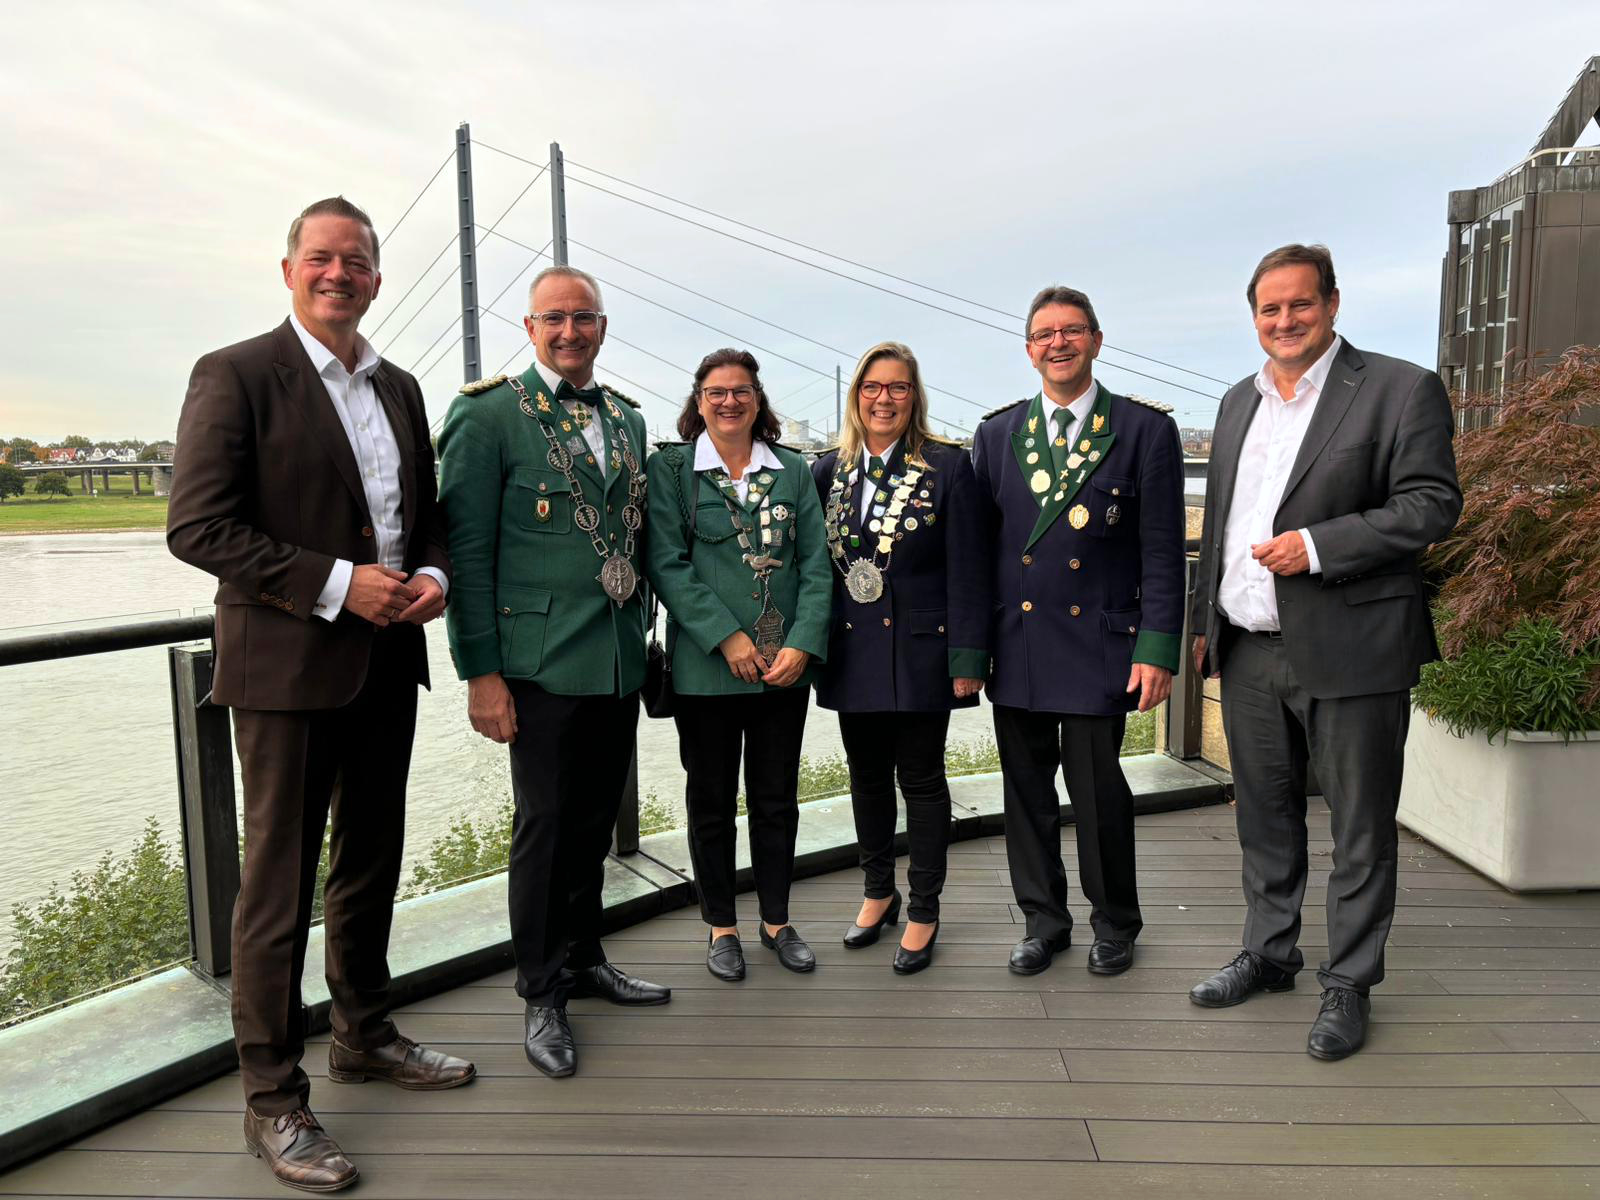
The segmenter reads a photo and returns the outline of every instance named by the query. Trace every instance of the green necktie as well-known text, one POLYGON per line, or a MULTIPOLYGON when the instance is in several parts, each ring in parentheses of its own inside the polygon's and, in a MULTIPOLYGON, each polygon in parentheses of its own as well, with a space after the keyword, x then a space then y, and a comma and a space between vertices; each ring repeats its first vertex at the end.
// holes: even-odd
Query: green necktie
POLYGON ((1052 460, 1057 478, 1064 467, 1070 448, 1066 440, 1072 417, 1069 409, 1059 407, 1053 418, 1059 429, 1051 443, 1052 460))
POLYGON ((885 465, 880 457, 870 455, 868 465, 868 474, 871 486, 874 490, 866 494, 875 497, 875 490, 884 485, 885 465))

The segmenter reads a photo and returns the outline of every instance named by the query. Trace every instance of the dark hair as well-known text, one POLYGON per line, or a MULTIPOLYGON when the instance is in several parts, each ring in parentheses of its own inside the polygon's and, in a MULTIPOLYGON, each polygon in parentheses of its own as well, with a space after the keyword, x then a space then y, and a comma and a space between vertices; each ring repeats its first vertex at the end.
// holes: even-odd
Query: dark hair
POLYGON ((1085 313, 1091 333, 1099 333, 1100 327, 1093 306, 1085 293, 1073 288, 1062 286, 1051 286, 1042 290, 1034 297, 1027 314, 1024 331, 1026 337, 1031 331, 1032 317, 1043 307, 1050 305, 1071 305, 1079 308, 1085 313))
POLYGON ((1317 244, 1307 245, 1295 243, 1282 246, 1272 251, 1262 258, 1249 281, 1246 294, 1251 310, 1255 311, 1257 285, 1261 277, 1270 270, 1291 265, 1312 265, 1318 270, 1319 291, 1323 299, 1330 299, 1336 288, 1336 279, 1331 254, 1325 245, 1317 244))
POLYGON ((747 371, 755 388, 759 407, 752 430, 752 437, 770 443, 776 442, 781 434, 779 422, 772 410, 766 393, 760 381, 758 360, 748 351, 724 347, 704 357, 695 371, 694 385, 677 422, 678 435, 685 441, 693 441, 706 427, 699 410, 700 387, 710 372, 720 367, 739 367, 747 371))
POLYGON ((287 257, 293 260, 297 252, 304 222, 309 218, 319 216, 333 216, 357 221, 366 227, 372 251, 372 264, 375 271, 379 265, 379 240, 371 219, 365 211, 341 196, 335 196, 315 202, 305 208, 291 224, 287 239, 287 257))

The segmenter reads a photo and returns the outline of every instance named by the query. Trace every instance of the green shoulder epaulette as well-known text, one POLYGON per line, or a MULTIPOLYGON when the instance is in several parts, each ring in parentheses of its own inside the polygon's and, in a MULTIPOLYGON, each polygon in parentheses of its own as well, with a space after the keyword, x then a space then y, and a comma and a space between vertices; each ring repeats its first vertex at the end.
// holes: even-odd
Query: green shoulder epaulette
POLYGON ((980 423, 1010 410, 1020 405, 1029 403, 1033 397, 1025 397, 1025 398, 1003 405, 987 413, 980 419, 980 423))
POLYGON ((1126 398, 1133 402, 1165 414, 1169 414, 1175 411, 1174 406, 1139 395, 1130 394, 1126 398))
POLYGON ((654 444, 658 450, 663 450, 672 447, 679 447, 686 446, 688 443, 680 439, 663 439, 655 442, 654 444))
POLYGON ((599 385, 604 392, 637 410, 641 410, 641 405, 635 400, 606 383, 601 383, 599 385))
POLYGON ((464 395, 476 395, 493 389, 506 381, 508 376, 503 373, 461 385, 460 393, 464 395))
POLYGON ((839 450, 840 446, 837 442, 815 451, 813 457, 819 459, 825 455, 839 450))
POLYGON ((960 441, 939 435, 930 431, 926 436, 926 440, 939 444, 960 448, 964 447, 966 444, 960 441))

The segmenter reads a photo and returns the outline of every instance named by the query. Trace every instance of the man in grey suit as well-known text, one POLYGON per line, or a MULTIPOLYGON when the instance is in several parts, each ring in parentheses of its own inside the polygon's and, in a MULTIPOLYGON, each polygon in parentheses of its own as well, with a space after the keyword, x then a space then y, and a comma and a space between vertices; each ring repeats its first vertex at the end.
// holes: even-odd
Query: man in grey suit
POLYGON ((1330 253, 1322 246, 1287 245, 1265 256, 1246 290, 1267 362, 1258 374, 1235 385, 1223 399, 1215 429, 1191 619, 1196 670, 1221 677, 1223 717, 1232 761, 1247 913, 1239 956, 1189 993, 1197 1005, 1224 1008, 1259 992, 1288 990, 1304 961, 1297 946, 1307 874, 1306 773, 1312 762, 1330 808, 1335 860, 1327 887, 1328 956, 1318 971, 1323 1001, 1307 1042, 1311 1056, 1334 1061, 1358 1051, 1365 1042, 1370 988, 1383 979, 1385 945, 1395 905, 1397 837, 1395 823, 1412 688, 1422 663, 1439 657, 1418 564, 1419 552, 1451 531, 1461 509, 1447 393, 1436 373, 1404 361, 1359 351, 1333 331, 1340 302, 1330 253))

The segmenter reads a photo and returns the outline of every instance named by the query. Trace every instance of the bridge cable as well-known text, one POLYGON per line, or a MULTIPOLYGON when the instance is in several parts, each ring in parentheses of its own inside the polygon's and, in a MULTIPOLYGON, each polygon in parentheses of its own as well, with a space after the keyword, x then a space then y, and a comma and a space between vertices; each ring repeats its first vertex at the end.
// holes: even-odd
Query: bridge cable
POLYGON ((378 243, 380 248, 389 241, 439 176, 455 157, 455 151, 451 150, 421 190, 395 223, 378 243))

